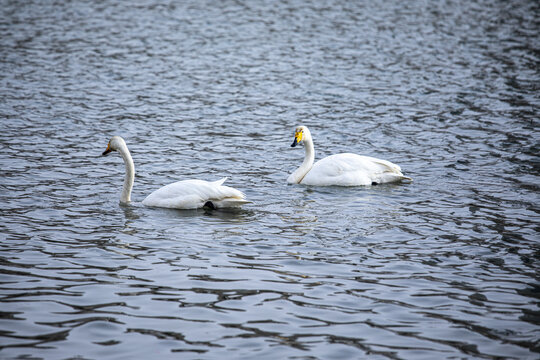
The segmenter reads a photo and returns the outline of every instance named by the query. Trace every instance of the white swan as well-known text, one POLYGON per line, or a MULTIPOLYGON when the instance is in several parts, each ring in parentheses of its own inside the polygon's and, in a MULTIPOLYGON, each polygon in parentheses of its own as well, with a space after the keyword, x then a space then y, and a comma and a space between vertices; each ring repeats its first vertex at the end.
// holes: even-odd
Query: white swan
MULTIPOLYGON (((221 185, 227 180, 227 177, 217 181, 209 182, 202 180, 185 180, 176 182, 165 186, 153 192, 144 199, 142 203, 147 206, 154 207, 172 208, 181 209, 195 209, 205 207, 213 209, 236 207, 240 206, 248 202, 243 193, 236 189, 221 185)), ((124 161, 126 168, 126 172, 120 202, 125 203, 130 202, 135 173, 133 160, 124 139, 118 136, 113 136, 110 140, 106 150, 102 153, 103 157, 112 151, 118 151, 121 155, 124 161)))
POLYGON ((342 186, 348 186, 371 185, 412 179, 402 174, 399 166, 388 161, 366 156, 349 153, 345 153, 332 155, 318 161, 314 165, 314 150, 313 141, 309 129, 305 126, 298 126, 295 130, 294 140, 291 147, 295 147, 299 143, 303 142, 305 146, 305 157, 301 166, 297 169, 288 177, 287 182, 293 184, 301 184, 323 186, 337 185, 342 186))

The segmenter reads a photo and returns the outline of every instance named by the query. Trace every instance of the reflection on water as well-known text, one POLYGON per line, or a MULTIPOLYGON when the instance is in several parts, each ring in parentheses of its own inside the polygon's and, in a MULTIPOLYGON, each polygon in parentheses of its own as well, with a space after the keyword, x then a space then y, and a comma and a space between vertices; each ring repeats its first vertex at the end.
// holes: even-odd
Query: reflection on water
POLYGON ((0 230, 0 358, 149 358, 153 357, 218 358, 348 358, 431 359, 478 358, 536 359, 538 354, 539 173, 538 158, 538 3, 533 1, 499 3, 490 1, 354 3, 339 1, 245 3, 236 1, 164 3, 146 0, 133 4, 107 2, 6 2, 0 13, 0 129, 0 230), (316 159, 339 152, 353 152, 395 161, 415 182, 351 188, 286 185, 286 178, 300 163, 302 154, 290 148, 290 132, 299 124, 309 125, 316 142, 316 159), (214 180, 227 176, 229 185, 244 191, 252 203, 231 211, 184 211, 143 207, 140 201, 158 186, 187 178, 214 180), (121 205, 118 200, 124 173, 119 161, 98 156, 112 134, 127 138, 137 170, 132 205, 121 205))

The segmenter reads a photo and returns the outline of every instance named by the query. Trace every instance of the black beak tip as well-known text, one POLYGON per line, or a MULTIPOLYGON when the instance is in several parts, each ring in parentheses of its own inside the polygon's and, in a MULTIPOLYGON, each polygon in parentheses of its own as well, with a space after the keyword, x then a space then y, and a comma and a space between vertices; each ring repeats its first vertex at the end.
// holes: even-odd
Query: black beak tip
POLYGON ((109 149, 105 150, 102 154, 102 156, 106 156, 107 154, 111 152, 111 150, 107 150, 109 149))
POLYGON ((292 142, 291 147, 295 147, 298 143, 296 139, 294 139, 293 144, 292 142))

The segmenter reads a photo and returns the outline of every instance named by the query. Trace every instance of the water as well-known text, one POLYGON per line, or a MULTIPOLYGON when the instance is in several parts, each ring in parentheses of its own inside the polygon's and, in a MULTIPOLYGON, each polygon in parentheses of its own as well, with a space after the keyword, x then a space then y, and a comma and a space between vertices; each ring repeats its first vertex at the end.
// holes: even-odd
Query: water
POLYGON ((416 1, 352 2, 345 1, 219 2, 10 1, 4 0, 0 12, 0 169, 0 260, 0 358, 95 359, 105 358, 296 359, 368 358, 373 359, 536 359, 539 355, 538 266, 539 250, 539 83, 540 5, 535 1, 416 1), (302 162, 303 148, 290 148, 295 125, 308 124, 315 139, 316 159, 342 151, 380 157, 399 164, 414 183, 354 188, 290 186, 284 180, 302 162), (196 178, 215 180, 228 175, 228 184, 244 191, 252 203, 237 211, 182 211, 146 208, 139 202, 154 189, 179 179, 196 178), (111 135, 123 135, 131 149, 137 172, 131 206, 119 205, 124 168, 120 156, 100 157, 111 135))

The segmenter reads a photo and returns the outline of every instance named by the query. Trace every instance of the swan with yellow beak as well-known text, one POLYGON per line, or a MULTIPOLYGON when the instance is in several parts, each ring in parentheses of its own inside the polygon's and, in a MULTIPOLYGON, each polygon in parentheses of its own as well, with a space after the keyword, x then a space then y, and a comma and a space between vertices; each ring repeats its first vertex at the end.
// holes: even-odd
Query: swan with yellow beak
POLYGON ((373 185, 407 180, 412 181, 411 178, 403 175, 399 166, 388 161, 379 159, 372 157, 359 155, 351 153, 344 153, 332 155, 322 159, 314 163, 314 147, 312 137, 309 129, 305 126, 298 126, 295 130, 293 143, 290 147, 295 147, 299 144, 303 144, 305 148, 305 155, 303 163, 288 177, 287 182, 291 184, 301 184, 319 186, 358 186, 373 185))
MULTIPOLYGON (((223 178, 216 181, 210 182, 203 180, 194 179, 178 181, 159 188, 147 196, 142 202, 145 206, 180 209, 196 209, 200 208, 211 209, 232 208, 242 206, 248 202, 242 192, 234 188, 223 185, 227 178, 223 178)), ((133 186, 135 173, 134 163, 129 150, 124 139, 119 136, 113 136, 110 140, 105 151, 101 154, 105 156, 113 151, 119 152, 122 157, 125 164, 126 170, 123 187, 120 199, 120 203, 129 203, 131 200, 131 194, 133 186)))

